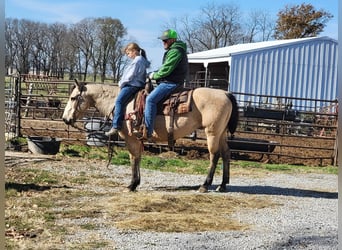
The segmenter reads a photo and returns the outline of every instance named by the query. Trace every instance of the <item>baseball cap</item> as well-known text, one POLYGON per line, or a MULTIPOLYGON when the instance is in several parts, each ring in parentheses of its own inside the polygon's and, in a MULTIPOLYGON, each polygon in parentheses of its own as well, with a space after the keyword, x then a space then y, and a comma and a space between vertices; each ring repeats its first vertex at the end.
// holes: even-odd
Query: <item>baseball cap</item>
POLYGON ((162 40, 173 39, 177 39, 177 32, 175 30, 169 29, 165 31, 164 31, 162 35, 159 37, 158 38, 162 40))

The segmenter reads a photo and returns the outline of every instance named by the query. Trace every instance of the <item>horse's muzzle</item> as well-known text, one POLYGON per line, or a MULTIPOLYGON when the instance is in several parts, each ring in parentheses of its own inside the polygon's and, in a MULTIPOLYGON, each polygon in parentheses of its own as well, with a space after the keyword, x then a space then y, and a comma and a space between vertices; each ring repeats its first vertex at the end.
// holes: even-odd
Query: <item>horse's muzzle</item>
POLYGON ((74 122, 73 119, 69 119, 63 118, 64 123, 67 125, 73 125, 74 122))

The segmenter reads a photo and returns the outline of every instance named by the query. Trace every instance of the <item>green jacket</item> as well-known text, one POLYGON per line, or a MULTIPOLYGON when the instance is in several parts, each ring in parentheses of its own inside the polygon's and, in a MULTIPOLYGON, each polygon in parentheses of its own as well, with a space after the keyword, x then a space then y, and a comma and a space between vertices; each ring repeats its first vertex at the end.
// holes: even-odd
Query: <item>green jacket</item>
POLYGON ((163 59, 163 63, 161 67, 158 71, 153 74, 153 79, 159 82, 171 82, 181 84, 183 84, 187 77, 188 71, 188 64, 187 51, 186 53, 187 48, 185 43, 181 41, 175 41, 170 47, 164 54, 163 59))

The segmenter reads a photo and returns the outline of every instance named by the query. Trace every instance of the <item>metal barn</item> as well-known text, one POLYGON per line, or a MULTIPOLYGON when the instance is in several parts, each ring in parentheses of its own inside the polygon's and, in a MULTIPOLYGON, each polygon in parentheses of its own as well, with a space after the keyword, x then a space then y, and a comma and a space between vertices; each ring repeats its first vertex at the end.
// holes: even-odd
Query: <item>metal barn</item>
MULTIPOLYGON (((317 102, 311 104, 309 99, 329 100, 333 100, 337 99, 338 84, 337 77, 337 41, 328 37, 316 37, 312 38, 280 40, 235 45, 191 54, 188 55, 190 67, 190 77, 191 83, 194 87, 203 86, 227 89, 232 92, 236 93, 240 93, 239 101, 248 102, 260 102, 260 100, 252 100, 250 95, 242 95, 245 94, 253 94, 299 98, 298 100, 294 98, 292 105, 299 109, 303 107, 317 106, 317 102), (309 100, 302 100, 306 98, 309 100)), ((271 103, 275 103, 277 98, 269 99, 265 101, 271 103)))

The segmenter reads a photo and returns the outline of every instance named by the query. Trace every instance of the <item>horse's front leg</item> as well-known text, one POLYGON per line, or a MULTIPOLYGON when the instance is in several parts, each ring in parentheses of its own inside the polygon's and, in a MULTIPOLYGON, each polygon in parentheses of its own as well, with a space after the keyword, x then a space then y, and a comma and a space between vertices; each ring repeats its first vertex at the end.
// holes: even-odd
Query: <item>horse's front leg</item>
POLYGON ((128 191, 135 191, 138 185, 140 185, 140 166, 142 151, 142 145, 140 141, 136 140, 136 138, 130 137, 127 136, 125 142, 126 140, 126 145, 128 150, 130 154, 130 161, 132 173, 131 183, 130 184, 127 188, 128 188, 128 191))
POLYGON ((140 185, 140 166, 141 156, 138 156, 138 157, 131 154, 130 155, 130 161, 132 173, 132 176, 130 185, 127 187, 129 191, 135 191, 138 185, 140 185))
POLYGON ((217 153, 210 153, 210 166, 209 164, 210 169, 205 181, 203 185, 199 188, 199 192, 203 192, 201 193, 207 192, 210 185, 212 184, 214 175, 216 168, 218 160, 220 156, 220 152, 215 152, 217 153))

